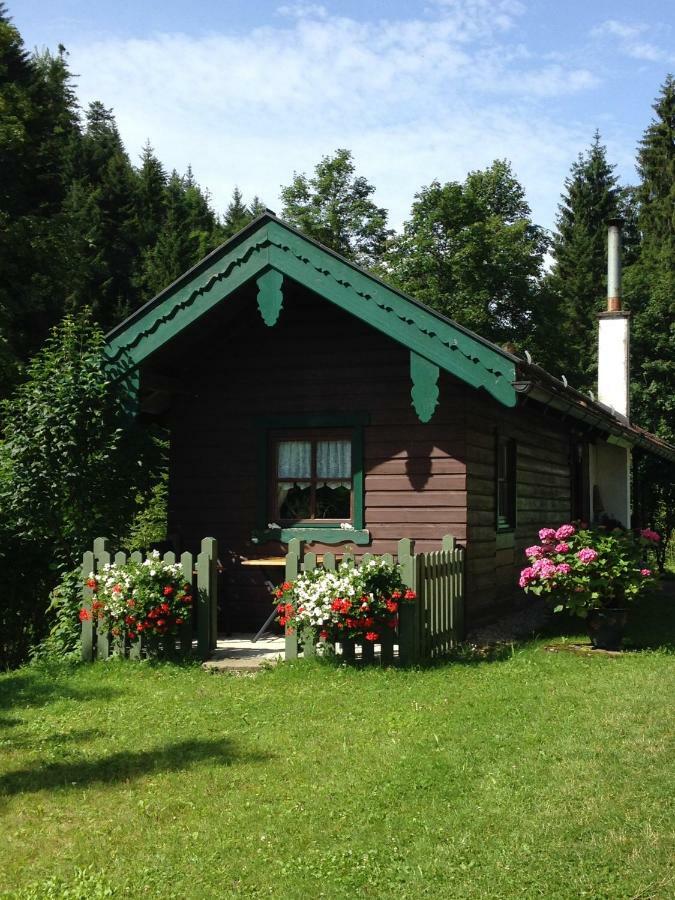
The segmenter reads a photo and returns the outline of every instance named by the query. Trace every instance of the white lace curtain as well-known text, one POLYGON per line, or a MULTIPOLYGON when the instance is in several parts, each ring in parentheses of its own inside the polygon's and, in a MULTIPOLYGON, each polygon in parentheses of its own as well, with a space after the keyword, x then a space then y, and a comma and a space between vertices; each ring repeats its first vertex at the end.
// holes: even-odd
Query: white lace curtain
MULTIPOLYGON (((335 480, 351 479, 351 442, 347 440, 317 441, 316 456, 316 473, 318 479, 335 480)), ((311 441, 281 441, 278 445, 278 477, 304 479, 311 477, 311 457, 312 445, 311 441)))
POLYGON ((340 479, 351 478, 351 442, 344 440, 334 440, 332 441, 318 441, 317 446, 317 478, 322 479, 340 479))
POLYGON ((309 478, 311 474, 311 441, 283 441, 278 444, 278 478, 309 478))

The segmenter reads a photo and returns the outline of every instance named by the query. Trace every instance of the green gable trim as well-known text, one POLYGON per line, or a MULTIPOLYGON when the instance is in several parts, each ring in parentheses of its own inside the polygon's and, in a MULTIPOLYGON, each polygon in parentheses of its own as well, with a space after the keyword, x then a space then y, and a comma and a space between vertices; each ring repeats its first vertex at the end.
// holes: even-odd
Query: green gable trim
POLYGON ((436 366, 453 374, 471 386, 485 389, 503 405, 515 406, 515 363, 496 348, 394 290, 271 217, 265 215, 256 227, 227 243, 201 264, 115 329, 108 337, 107 354, 117 376, 138 365, 151 354, 252 278, 258 278, 259 302, 263 316, 275 321, 282 304, 279 275, 289 277, 385 334, 436 366))
POLYGON ((283 275, 275 269, 270 269, 257 278, 258 291, 257 298, 258 307, 264 322, 269 326, 276 324, 282 309, 284 296, 282 291, 283 275))
POLYGON ((414 408, 421 422, 426 423, 431 419, 438 404, 439 394, 438 380, 439 376, 439 367, 411 350, 410 355, 410 369, 412 385, 411 396, 414 408))

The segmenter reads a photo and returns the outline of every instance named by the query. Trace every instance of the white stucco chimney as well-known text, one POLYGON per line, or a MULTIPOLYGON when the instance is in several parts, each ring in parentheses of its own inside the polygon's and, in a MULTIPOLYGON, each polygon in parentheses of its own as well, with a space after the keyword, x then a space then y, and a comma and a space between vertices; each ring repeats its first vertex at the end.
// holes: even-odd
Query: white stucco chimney
POLYGON ((616 414, 625 420, 629 419, 629 325, 630 313, 622 309, 621 292, 621 228, 624 220, 617 218, 608 221, 608 243, 607 310, 599 314, 598 373, 598 401, 613 408, 616 414))

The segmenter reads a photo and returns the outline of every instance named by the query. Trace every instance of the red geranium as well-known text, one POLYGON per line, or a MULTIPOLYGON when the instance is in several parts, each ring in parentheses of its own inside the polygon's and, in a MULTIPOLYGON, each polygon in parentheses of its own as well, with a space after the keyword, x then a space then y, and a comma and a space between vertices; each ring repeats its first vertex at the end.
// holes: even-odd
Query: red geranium
POLYGON ((295 582, 283 582, 275 591, 279 623, 288 630, 301 632, 310 629, 319 640, 347 639, 375 641, 380 639, 383 629, 397 628, 401 603, 415 600, 415 593, 403 584, 399 568, 382 557, 375 557, 358 565, 341 563, 335 571, 326 571, 320 568, 301 573, 295 582))

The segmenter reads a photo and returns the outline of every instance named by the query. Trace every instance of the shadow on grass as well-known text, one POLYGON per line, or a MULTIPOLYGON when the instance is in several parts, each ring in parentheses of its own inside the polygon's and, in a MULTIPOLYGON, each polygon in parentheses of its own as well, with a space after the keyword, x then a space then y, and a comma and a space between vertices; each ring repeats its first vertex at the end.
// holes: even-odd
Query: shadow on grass
MULTIPOLYGON (((628 622, 624 644, 625 650, 658 650, 675 653, 675 581, 662 582, 662 590, 652 596, 643 599, 629 610, 628 622)), ((544 640, 555 641, 562 638, 575 638, 586 633, 584 620, 565 612, 550 616, 546 626, 529 636, 520 636, 509 641, 479 646, 464 642, 440 659, 425 662, 419 668, 432 668, 451 663, 470 665, 486 662, 496 662, 508 660, 519 651, 528 649, 544 640)))
MULTIPOLYGON (((118 696, 121 692, 117 689, 101 685, 78 688, 63 677, 63 669, 56 672, 36 667, 35 669, 23 669, 15 674, 0 679, 0 711, 22 708, 39 708, 59 700, 96 701, 106 701, 118 696)), ((0 725, 16 725, 20 721, 12 718, 0 718, 0 725)))
MULTIPOLYGON (((501 643, 482 646, 466 643, 462 643, 450 651, 440 656, 429 659, 424 659, 409 663, 400 663, 397 658, 392 662, 383 662, 378 658, 365 661, 359 658, 352 660, 344 660, 341 654, 311 657, 311 664, 319 666, 325 666, 329 668, 347 668, 357 671, 384 669, 394 669, 404 671, 424 671, 443 667, 450 663, 469 665, 476 665, 480 663, 501 661, 509 659, 520 645, 517 641, 512 643, 501 643)), ((297 662, 303 664, 310 661, 301 657, 297 662)))
POLYGON ((50 763, 39 767, 22 769, 7 773, 0 777, 0 797, 53 789, 81 789, 87 786, 127 782, 145 775, 182 771, 205 762, 212 765, 229 766, 236 762, 264 762, 270 758, 270 754, 264 753, 239 752, 228 739, 188 740, 141 751, 123 751, 95 759, 50 763))
POLYGON ((663 650, 675 653, 675 582, 663 582, 661 593, 644 599, 629 611, 627 630, 625 644, 627 648, 639 650, 663 650))
MULTIPOLYGON (((11 737, 11 749, 33 750, 47 747, 58 747, 71 744, 83 742, 101 737, 105 733, 99 729, 91 728, 89 729, 78 729, 66 732, 59 732, 43 737, 11 737)), ((14 724, 24 724, 17 720, 14 724)))
POLYGON ((0 728, 7 728, 16 726, 22 724, 22 721, 19 719, 8 717, 0 717, 0 728))

